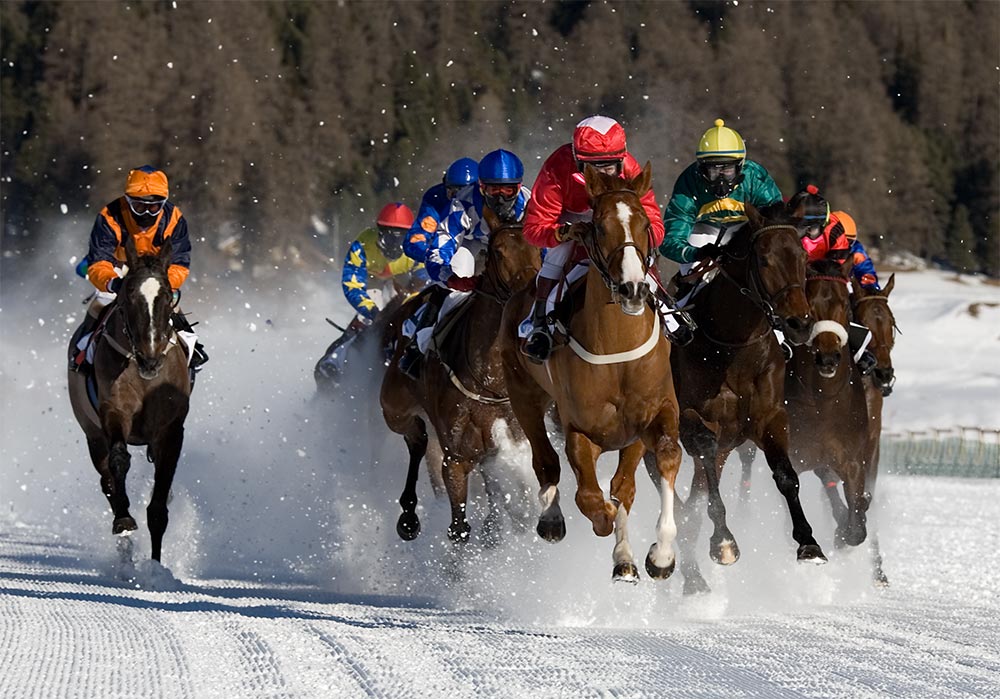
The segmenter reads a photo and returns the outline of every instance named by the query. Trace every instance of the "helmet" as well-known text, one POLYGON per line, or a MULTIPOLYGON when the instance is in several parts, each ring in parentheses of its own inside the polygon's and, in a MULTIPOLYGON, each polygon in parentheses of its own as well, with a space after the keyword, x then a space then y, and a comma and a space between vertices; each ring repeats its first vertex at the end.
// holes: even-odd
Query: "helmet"
POLYGON ((838 211, 830 213, 830 220, 832 224, 835 220, 840 223, 844 230, 844 234, 849 241, 854 241, 857 237, 857 230, 856 223, 850 215, 843 211, 838 211))
POLYGON ((626 138, 624 128, 616 120, 603 116, 591 116, 581 121, 574 130, 572 146, 575 159, 579 162, 621 161, 626 155, 626 138))
POLYGON ((511 152, 501 149, 487 154, 478 164, 478 174, 482 196, 485 202, 501 220, 509 220, 513 218, 524 171, 523 165, 519 158, 511 152))
POLYGON ((706 131, 700 139, 696 153, 699 173, 707 183, 710 190, 717 198, 727 197, 742 181, 742 168, 745 161, 746 151, 744 141, 736 131, 725 126, 723 119, 717 119, 714 126, 706 131))
POLYGON ((500 149, 487 154, 478 164, 478 179, 481 184, 519 184, 523 181, 524 168, 520 159, 514 153, 500 149))
POLYGON ((376 221, 378 230, 377 246, 386 258, 392 260, 398 259, 403 253, 402 243, 403 237, 412 225, 415 217, 411 209, 400 202, 386 204, 379 213, 376 221))
POLYGON ((798 227, 801 236, 806 236, 812 239, 818 238, 830 221, 830 211, 828 202, 820 195, 817 187, 810 183, 806 188, 792 196, 787 205, 789 211, 801 216, 801 222, 798 227))
POLYGON ((164 172, 149 165, 145 165, 129 171, 125 188, 125 195, 134 198, 141 198, 152 197, 164 199, 169 197, 168 179, 164 172))
POLYGON ((446 187, 463 187, 474 183, 478 177, 478 164, 470 158, 462 158, 453 162, 448 168, 444 177, 444 183, 446 187))

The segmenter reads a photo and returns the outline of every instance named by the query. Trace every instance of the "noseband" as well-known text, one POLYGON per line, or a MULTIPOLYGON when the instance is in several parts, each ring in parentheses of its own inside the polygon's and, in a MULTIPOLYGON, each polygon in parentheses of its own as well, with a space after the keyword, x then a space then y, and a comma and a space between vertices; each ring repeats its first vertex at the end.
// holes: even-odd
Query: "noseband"
MULTIPOLYGON (((619 290, 621 285, 612 278, 610 271, 610 266, 613 259, 619 255, 623 256, 628 248, 634 248, 640 260, 644 277, 648 272, 650 262, 649 258, 634 241, 626 241, 616 247, 606 256, 597 244, 597 238, 598 228, 596 223, 592 222, 591 233, 581 241, 587 250, 590 260, 611 293, 613 302, 617 302, 621 295, 619 290)), ((591 199, 592 208, 596 213, 598 201, 603 197, 613 194, 630 194, 635 198, 641 209, 641 202, 636 192, 630 189, 620 189, 603 192, 591 199)), ((647 247, 652 250, 652 232, 651 225, 647 223, 647 247)))

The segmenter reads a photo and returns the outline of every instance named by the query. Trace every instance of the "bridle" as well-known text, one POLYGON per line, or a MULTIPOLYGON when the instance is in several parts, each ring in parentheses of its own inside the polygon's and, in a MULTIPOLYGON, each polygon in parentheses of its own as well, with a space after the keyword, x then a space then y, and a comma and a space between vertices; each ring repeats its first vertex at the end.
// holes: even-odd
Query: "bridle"
MULTIPOLYGON (((132 329, 124 298, 124 284, 118 293, 115 312, 121 316, 121 327, 128 344, 127 348, 120 343, 110 333, 105 333, 104 337, 112 348, 124 357, 125 361, 130 361, 134 358, 140 356, 136 348, 135 338, 136 334, 132 329)), ((171 350, 176 343, 172 336, 167 342, 160 354, 165 355, 171 350)), ((150 322, 154 322, 151 317, 150 322)))
MULTIPOLYGON (((621 285, 612 278, 610 271, 611 262, 619 255, 624 256, 626 249, 634 248, 640 260, 644 277, 648 272, 650 262, 649 255, 634 241, 627 240, 606 255, 597 244, 598 226, 596 222, 592 222, 589 229, 591 234, 583 237, 581 241, 585 247, 594 269, 598 272, 607 287, 611 293, 612 301, 616 303, 621 296, 620 290, 621 285)), ((636 191, 626 188, 604 191, 591 198, 592 209, 596 213, 599 200, 603 197, 614 194, 626 194, 634 197, 641 211, 641 201, 636 191)), ((651 224, 647 223, 646 229, 647 237, 647 249, 652 249, 653 238, 651 224)))

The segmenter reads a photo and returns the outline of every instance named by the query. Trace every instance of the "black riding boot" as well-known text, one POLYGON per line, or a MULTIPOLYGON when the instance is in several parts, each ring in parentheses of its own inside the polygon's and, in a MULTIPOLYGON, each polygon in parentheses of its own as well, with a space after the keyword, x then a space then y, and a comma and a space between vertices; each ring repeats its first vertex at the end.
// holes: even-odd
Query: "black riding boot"
MULTIPOLYGON (((196 341, 194 346, 190 363, 190 369, 195 372, 199 371, 202 366, 207 362, 209 358, 205 350, 203 345, 200 341, 196 341)), ((193 327, 184 314, 176 311, 172 316, 172 325, 175 330, 187 332, 193 332, 193 327)))
POLYGON ((436 321, 441 305, 440 294, 432 291, 428 294, 423 313, 412 336, 405 347, 397 365, 402 373, 413 380, 418 380, 421 374, 424 355, 420 352, 417 336, 420 331, 433 326, 436 321))
POLYGON ((97 316, 93 316, 88 312, 80 326, 75 331, 71 339, 69 346, 69 368, 74 371, 81 371, 86 363, 84 354, 85 350, 81 350, 77 348, 79 341, 87 334, 92 332, 96 329, 99 319, 97 316))
POLYGON ((867 345, 870 339, 871 334, 867 327, 852 322, 849 324, 848 333, 848 343, 852 358, 857 357, 855 362, 862 376, 867 376, 874 370, 877 363, 876 357, 867 349, 867 345))
POLYGON ((663 305, 672 310, 672 314, 679 326, 674 330, 664 329, 664 334, 671 343, 678 346, 685 346, 693 340, 693 330, 696 326, 693 320, 687 312, 677 309, 676 300, 663 288, 657 287, 655 294, 657 300, 663 305))
POLYGON ((536 280, 536 289, 535 300, 531 314, 531 321, 533 328, 527 338, 522 351, 533 363, 540 364, 550 357, 553 346, 553 339, 548 323, 546 310, 547 300, 550 293, 559 280, 539 276, 536 280))

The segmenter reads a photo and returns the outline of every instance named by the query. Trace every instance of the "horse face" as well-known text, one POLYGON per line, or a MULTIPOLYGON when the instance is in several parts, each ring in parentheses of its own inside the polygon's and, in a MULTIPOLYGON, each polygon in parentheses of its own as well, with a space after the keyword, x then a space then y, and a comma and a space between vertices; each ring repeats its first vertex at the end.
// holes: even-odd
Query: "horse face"
POLYGON ((838 274, 807 277, 807 295, 811 310, 815 320, 811 333, 811 347, 818 372, 821 377, 828 379, 835 376, 842 363, 849 361, 845 348, 848 338, 847 334, 849 301, 848 279, 838 274))
POLYGON ((532 279, 541 265, 540 249, 528 243, 523 238, 521 225, 504 227, 491 234, 489 254, 495 256, 495 264, 499 279, 511 290, 521 289, 532 279))
POLYGON ((891 357, 895 336, 895 320, 887 301, 894 280, 890 277, 890 282, 882 292, 868 291, 862 288, 857 290, 854 302, 854 310, 857 322, 865 326, 871 331, 872 335, 868 348, 874 355, 877 361, 874 373, 874 378, 885 397, 891 394, 895 379, 891 357))
POLYGON ((594 207, 593 220, 593 235, 586 242, 592 263, 597 266, 623 311, 630 315, 639 315, 644 312, 650 293, 646 278, 650 239, 649 233, 650 223, 641 202, 641 197, 650 189, 651 167, 648 162, 641 174, 626 183, 619 178, 601 173, 589 165, 585 167, 585 177, 594 207))
POLYGON ((170 323, 172 295, 169 285, 164 277, 152 275, 142 275, 137 273, 130 281, 131 274, 126 277, 126 282, 123 288, 125 299, 126 326, 140 376, 147 380, 157 377, 162 366, 173 335, 170 323))
POLYGON ((801 285, 806 275, 807 255, 793 228, 782 226, 765 232, 756 239, 754 249, 760 281, 780 323, 780 328, 790 343, 797 345, 808 342, 813 322, 808 301, 801 285))

